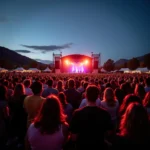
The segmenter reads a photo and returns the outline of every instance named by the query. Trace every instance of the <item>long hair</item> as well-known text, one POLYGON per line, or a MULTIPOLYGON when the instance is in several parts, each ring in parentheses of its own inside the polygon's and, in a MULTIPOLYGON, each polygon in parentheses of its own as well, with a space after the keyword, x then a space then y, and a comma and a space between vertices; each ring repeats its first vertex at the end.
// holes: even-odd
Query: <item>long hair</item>
POLYGON ((23 84, 20 83, 16 85, 14 91, 14 96, 12 96, 16 99, 19 99, 20 97, 21 96, 25 94, 25 88, 23 84))
POLYGON ((134 141, 138 143, 142 143, 146 141, 149 136, 149 123, 147 111, 145 109, 142 105, 136 102, 132 102, 134 103, 129 104, 126 111, 121 120, 120 127, 120 134, 123 136, 125 136, 134 141))
POLYGON ((60 101, 63 107, 65 108, 65 106, 69 103, 67 103, 65 94, 62 92, 61 91, 58 95, 60 101))
POLYGON ((126 109, 130 103, 135 102, 142 104, 140 98, 133 94, 127 94, 129 95, 125 96, 125 98, 124 98, 119 110, 119 115, 121 115, 121 117, 124 113, 126 109))
POLYGON ((150 107, 150 92, 147 92, 143 101, 143 106, 146 107, 150 107))
POLYGON ((7 89, 4 85, 0 85, 0 100, 7 100, 7 89))
POLYGON ((111 107, 115 106, 116 102, 115 98, 114 97, 114 93, 112 88, 109 87, 105 89, 103 97, 104 101, 106 101, 107 105, 111 107))
POLYGON ((38 114, 34 120, 34 126, 39 129, 42 134, 52 134, 59 130, 60 125, 66 121, 66 116, 64 115, 62 106, 58 98, 54 95, 49 95, 51 96, 47 97, 45 101, 44 101, 38 114))
POLYGON ((142 101, 144 98, 146 93, 143 85, 139 84, 136 84, 134 92, 134 94, 140 97, 142 101))

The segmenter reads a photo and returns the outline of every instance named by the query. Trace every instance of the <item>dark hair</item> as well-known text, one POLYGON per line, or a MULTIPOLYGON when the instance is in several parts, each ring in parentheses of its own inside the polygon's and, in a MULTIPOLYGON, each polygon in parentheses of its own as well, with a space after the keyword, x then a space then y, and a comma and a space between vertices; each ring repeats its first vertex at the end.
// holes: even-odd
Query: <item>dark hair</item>
POLYGON ((84 88, 85 91, 88 86, 88 82, 84 82, 83 86, 84 88))
POLYGON ((38 81, 34 82, 31 86, 32 92, 34 93, 34 95, 39 94, 42 92, 42 83, 38 81))
POLYGON ((143 85, 139 84, 136 84, 134 92, 134 94, 140 97, 142 101, 144 98, 146 93, 143 85))
POLYGON ((51 87, 53 86, 53 79, 49 79, 47 82, 48 86, 51 87))
POLYGON ((24 82, 25 87, 30 87, 31 83, 31 80, 29 79, 25 79, 24 82))
POLYGON ((145 82, 147 86, 150 86, 150 77, 146 78, 145 82))
POLYGON ((99 95, 99 90, 97 86, 93 85, 89 85, 86 90, 86 94, 87 100, 92 102, 96 102, 97 99, 99 95))
POLYGON ((64 107, 67 105, 66 97, 64 93, 62 92, 61 91, 58 95, 59 99, 61 103, 64 107))
POLYGON ((4 86, 8 87, 9 85, 9 83, 6 79, 3 83, 4 86))
POLYGON ((150 92, 147 92, 143 101, 143 106, 145 107, 149 107, 150 109, 150 92))
POLYGON ((37 116, 34 121, 34 126, 39 129, 42 134, 52 134, 56 132, 56 131, 60 129, 59 128, 62 123, 65 123, 66 119, 65 115, 64 115, 62 106, 58 98, 54 95, 49 95, 51 96, 47 97, 45 101, 44 101, 42 106, 37 116))
POLYGON ((74 88, 75 84, 75 83, 74 79, 69 79, 68 84, 69 89, 70 88, 74 88))
POLYGON ((116 99, 118 100, 120 105, 122 104, 124 98, 124 94, 123 90, 122 90, 118 88, 116 88, 114 92, 116 99))
POLYGON ((0 85, 0 100, 7 100, 7 89, 4 85, 0 85))
POLYGON ((14 96, 12 96, 16 99, 21 98, 19 97, 25 94, 25 89, 23 84, 20 83, 16 85, 14 91, 14 96))

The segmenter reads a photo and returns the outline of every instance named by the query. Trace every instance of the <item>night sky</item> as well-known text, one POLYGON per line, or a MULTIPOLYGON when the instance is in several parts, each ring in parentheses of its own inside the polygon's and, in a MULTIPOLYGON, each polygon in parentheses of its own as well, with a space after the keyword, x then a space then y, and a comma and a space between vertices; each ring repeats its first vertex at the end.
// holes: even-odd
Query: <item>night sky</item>
POLYGON ((35 59, 52 60, 52 53, 59 53, 60 49, 63 55, 74 54, 72 53, 91 55, 91 52, 97 53, 101 53, 102 63, 109 59, 117 60, 121 58, 126 58, 126 59, 142 55, 150 52, 150 0, 0 0, 0 46, 4 46, 12 50, 17 50, 21 54, 29 57, 35 59))

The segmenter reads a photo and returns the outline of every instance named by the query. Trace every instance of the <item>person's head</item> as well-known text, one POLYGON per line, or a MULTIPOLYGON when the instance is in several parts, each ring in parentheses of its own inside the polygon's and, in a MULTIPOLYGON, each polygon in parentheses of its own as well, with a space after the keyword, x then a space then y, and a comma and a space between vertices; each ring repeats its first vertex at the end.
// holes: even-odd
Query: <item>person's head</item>
POLYGON ((122 90, 118 88, 116 88, 114 92, 114 94, 116 98, 119 102, 120 106, 121 105, 124 98, 124 94, 122 90))
POLYGON ((23 82, 25 87, 28 88, 31 86, 31 80, 29 79, 25 79, 27 80, 23 80, 25 81, 23 82))
POLYGON ((37 128, 39 128, 41 133, 44 134, 44 133, 47 134, 52 134, 56 132, 58 130, 59 130, 60 125, 66 121, 66 116, 64 115, 62 106, 59 100, 56 96, 52 95, 51 95, 49 96, 48 96, 41 107, 41 108, 37 116, 34 121, 34 126, 37 128))
POLYGON ((150 108, 150 92, 147 92, 143 101, 143 106, 146 107, 150 108))
POLYGON ((0 85, 0 100, 6 100, 7 98, 7 89, 4 85, 0 85))
POLYGON ((120 133, 121 135, 129 137, 131 139, 136 141, 137 142, 142 142, 146 139, 148 134, 149 134, 149 121, 147 112, 145 108, 140 104, 136 102, 131 102, 133 103, 129 104, 121 120, 120 127, 120 133))
POLYGON ((9 83, 6 79, 3 83, 3 85, 7 87, 8 89, 9 83))
POLYGON ((67 105, 66 97, 64 93, 63 92, 59 92, 58 97, 61 103, 64 107, 67 105))
POLYGON ((48 86, 51 87, 53 86, 53 79, 49 79, 47 82, 48 86))
POLYGON ((150 77, 146 78, 145 82, 146 86, 150 87, 150 77))
POLYGON ((63 83, 62 80, 59 80, 57 83, 57 88, 62 88, 63 87, 63 83))
POLYGON ((37 81, 36 81, 32 84, 31 88, 34 95, 40 95, 43 89, 42 84, 41 82, 37 81))
POLYGON ((107 101, 114 99, 114 93, 112 88, 109 87, 104 90, 104 94, 103 98, 106 102, 107 101))
POLYGON ((89 103, 90 102, 94 102, 92 103, 96 102, 96 101, 98 98, 99 94, 99 90, 97 86, 93 85, 89 85, 86 89, 86 97, 89 103))
POLYGON ((14 91, 14 97, 19 97, 25 94, 25 89, 23 84, 19 83, 20 84, 16 84, 14 91))
POLYGON ((69 79, 68 84, 69 89, 70 88, 74 88, 75 87, 75 83, 74 79, 69 79))
POLYGON ((146 93, 143 85, 140 84, 136 84, 134 92, 135 95, 140 97, 142 101, 144 98, 146 93))
POLYGON ((87 88, 89 83, 88 82, 84 82, 83 87, 85 91, 86 89, 87 88))
POLYGON ((106 88, 104 92, 103 101, 104 99, 109 106, 114 106, 116 103, 116 101, 114 97, 114 93, 112 88, 106 88))
POLYGON ((132 89, 130 83, 126 82, 127 83, 123 83, 120 88, 121 88, 121 91, 122 89, 125 94, 126 95, 131 94, 132 93, 132 89))
POLYGON ((140 104, 142 104, 142 103, 139 97, 133 94, 127 94, 129 95, 125 96, 125 98, 124 98, 122 103, 120 107, 120 111, 119 109, 120 113, 120 115, 123 115, 125 111, 129 104, 133 103, 131 102, 136 102, 140 104))

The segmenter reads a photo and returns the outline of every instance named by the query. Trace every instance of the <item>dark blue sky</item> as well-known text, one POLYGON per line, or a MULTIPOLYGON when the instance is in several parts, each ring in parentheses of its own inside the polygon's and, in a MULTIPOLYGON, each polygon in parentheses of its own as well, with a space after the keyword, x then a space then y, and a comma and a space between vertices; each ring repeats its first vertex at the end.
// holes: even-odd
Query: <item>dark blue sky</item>
POLYGON ((139 56, 144 54, 150 52, 150 0, 0 0, 0 45, 7 47, 13 50, 22 50, 27 53, 20 53, 31 58, 37 58, 41 59, 52 60, 53 49, 55 53, 59 53, 58 49, 62 49, 63 56, 64 55, 75 53, 91 55, 91 52, 97 53, 101 53, 102 63, 109 58, 116 60, 122 58, 131 58, 135 56, 139 56))

